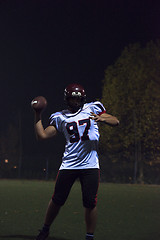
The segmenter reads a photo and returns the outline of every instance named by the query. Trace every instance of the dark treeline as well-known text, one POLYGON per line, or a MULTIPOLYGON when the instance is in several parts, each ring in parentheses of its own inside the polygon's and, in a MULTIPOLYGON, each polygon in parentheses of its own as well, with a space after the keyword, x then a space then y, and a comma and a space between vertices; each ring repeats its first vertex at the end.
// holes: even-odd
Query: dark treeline
POLYGON ((130 45, 124 49, 122 53, 113 66, 109 66, 106 70, 103 85, 102 101, 107 107, 107 111, 118 117, 120 121, 120 126, 117 128, 111 128, 104 126, 101 130, 101 139, 100 150, 102 161, 101 161, 106 170, 106 179, 111 180, 140 183, 146 182, 151 183, 160 183, 160 41, 158 40, 154 42, 152 41, 146 44, 146 46, 142 47, 138 44, 130 45))

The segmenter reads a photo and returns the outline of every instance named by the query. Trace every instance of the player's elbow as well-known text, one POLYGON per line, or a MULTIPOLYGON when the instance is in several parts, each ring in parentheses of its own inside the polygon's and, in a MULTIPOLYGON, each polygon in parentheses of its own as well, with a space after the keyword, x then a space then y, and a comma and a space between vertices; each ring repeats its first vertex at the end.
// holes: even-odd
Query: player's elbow
POLYGON ((45 139, 45 137, 41 136, 36 134, 36 139, 37 141, 41 141, 45 139))
POLYGON ((115 119, 113 125, 114 126, 118 126, 120 123, 118 119, 115 119))
POLYGON ((36 133, 36 137, 37 141, 41 141, 47 139, 48 138, 46 134, 44 133, 43 135, 42 133, 40 134, 36 133))
POLYGON ((40 134, 36 134, 36 137, 38 141, 43 141, 44 140, 49 139, 57 135, 57 131, 49 132, 45 132, 44 130, 44 132, 40 134))
POLYGON ((111 122, 107 122, 107 124, 113 127, 118 126, 120 123, 118 119, 115 119, 111 122))
POLYGON ((115 126, 118 126, 120 123, 118 119, 116 119, 115 126))

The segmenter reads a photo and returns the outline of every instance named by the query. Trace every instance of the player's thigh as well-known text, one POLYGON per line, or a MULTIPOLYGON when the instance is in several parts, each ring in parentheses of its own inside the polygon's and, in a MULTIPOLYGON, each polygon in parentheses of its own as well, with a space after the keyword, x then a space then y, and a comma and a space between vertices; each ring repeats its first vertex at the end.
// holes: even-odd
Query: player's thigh
POLYGON ((93 208, 97 203, 97 197, 98 189, 99 185, 100 173, 99 169, 86 169, 85 171, 84 169, 80 175, 81 188, 82 188, 83 203, 84 207, 91 208, 93 208))
POLYGON ((52 197, 53 202, 59 205, 63 205, 65 202, 68 196, 72 186, 75 181, 76 177, 76 172, 73 171, 75 170, 60 170, 57 175, 55 186, 54 193, 52 197))

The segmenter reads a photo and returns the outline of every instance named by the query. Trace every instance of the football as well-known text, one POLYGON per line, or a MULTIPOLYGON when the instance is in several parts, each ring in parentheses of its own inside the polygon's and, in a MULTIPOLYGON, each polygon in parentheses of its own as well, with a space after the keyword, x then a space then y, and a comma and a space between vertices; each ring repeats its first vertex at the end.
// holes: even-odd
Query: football
POLYGON ((41 96, 38 96, 34 98, 31 102, 31 107, 36 111, 40 111, 40 112, 44 110, 45 109, 47 105, 47 101, 45 97, 41 96))

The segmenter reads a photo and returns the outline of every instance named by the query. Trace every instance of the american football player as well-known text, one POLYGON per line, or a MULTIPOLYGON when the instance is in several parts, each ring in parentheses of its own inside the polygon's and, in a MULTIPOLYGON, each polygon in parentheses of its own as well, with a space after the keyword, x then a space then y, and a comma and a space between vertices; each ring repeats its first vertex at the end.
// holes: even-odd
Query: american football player
POLYGON ((42 113, 35 110, 35 121, 34 125, 37 139, 47 139, 55 136, 58 132, 62 132, 65 136, 66 142, 64 153, 62 158, 62 162, 57 175, 54 192, 48 206, 43 226, 35 240, 44 240, 48 237, 51 224, 53 223, 61 207, 64 205, 72 186, 77 178, 80 180, 82 191, 83 204, 85 213, 86 233, 85 240, 93 240, 97 217, 97 195, 99 183, 99 163, 97 151, 99 136, 98 123, 105 123, 112 126, 116 126, 120 123, 116 117, 106 113, 106 110, 102 103, 98 101, 86 103, 86 94, 84 88, 79 84, 74 83, 67 86, 64 91, 64 98, 67 108, 64 110, 51 114, 49 124, 46 129, 42 126, 42 113))

